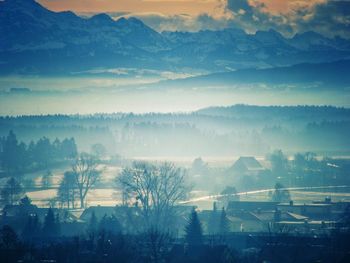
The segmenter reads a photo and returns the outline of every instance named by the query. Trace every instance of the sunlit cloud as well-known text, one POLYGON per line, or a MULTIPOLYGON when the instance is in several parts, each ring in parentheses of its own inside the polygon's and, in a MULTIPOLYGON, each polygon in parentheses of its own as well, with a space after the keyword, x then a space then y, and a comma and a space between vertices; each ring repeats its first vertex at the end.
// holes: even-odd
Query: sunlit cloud
POLYGON ((291 36, 297 33, 308 31, 314 31, 329 36, 333 36, 337 35, 348 38, 350 34, 350 1, 321 0, 206 0, 91 0, 39 0, 40 3, 55 11, 70 10, 80 13, 95 13, 106 12, 111 14, 116 20, 121 15, 134 16, 140 18, 148 25, 159 31, 164 31, 168 30, 173 31, 196 31, 204 29, 216 30, 228 27, 242 27, 246 32, 253 33, 258 30, 266 30, 273 29, 278 31, 287 36, 291 36))

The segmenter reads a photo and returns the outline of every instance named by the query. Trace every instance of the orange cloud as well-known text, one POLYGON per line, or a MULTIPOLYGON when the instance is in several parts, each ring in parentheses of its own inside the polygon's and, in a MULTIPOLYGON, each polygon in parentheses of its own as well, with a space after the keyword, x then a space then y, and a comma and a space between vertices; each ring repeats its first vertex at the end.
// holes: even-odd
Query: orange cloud
POLYGON ((202 13, 206 13, 215 8, 221 0, 73 0, 38 0, 39 3, 52 10, 57 11, 71 10, 77 12, 157 12, 168 15, 179 14, 185 14, 196 15, 202 13))
POLYGON ((264 4, 265 6, 264 11, 271 13, 287 13, 292 12, 301 8, 309 8, 317 4, 324 3, 328 1, 326 0, 249 0, 252 5, 264 4))
MULTIPOLYGON (((36 0, 49 9, 56 11, 60 11, 71 10, 77 12, 140 12, 154 12, 161 13, 165 15, 176 15, 180 14, 197 15, 204 13, 212 14, 214 10, 220 9, 223 10, 226 5, 228 0, 36 0)), ((329 0, 250 0, 248 1, 252 6, 263 5, 263 11, 269 13, 287 13, 302 8, 309 8, 316 4, 326 2, 329 0)))

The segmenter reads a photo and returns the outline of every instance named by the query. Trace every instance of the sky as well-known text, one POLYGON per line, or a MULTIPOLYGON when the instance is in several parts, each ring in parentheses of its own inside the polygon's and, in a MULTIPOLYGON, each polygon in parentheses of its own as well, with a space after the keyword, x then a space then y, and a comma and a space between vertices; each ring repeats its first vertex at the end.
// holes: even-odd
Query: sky
POLYGON ((210 29, 214 30, 229 27, 238 27, 252 33, 258 30, 265 30, 274 29, 287 36, 308 31, 314 31, 332 37, 338 35, 346 38, 350 38, 350 0, 237 0, 37 0, 51 10, 58 11, 70 10, 81 14, 108 13, 116 19, 122 16, 134 16, 141 19, 150 26, 159 31, 169 30, 196 31, 203 29, 210 29))

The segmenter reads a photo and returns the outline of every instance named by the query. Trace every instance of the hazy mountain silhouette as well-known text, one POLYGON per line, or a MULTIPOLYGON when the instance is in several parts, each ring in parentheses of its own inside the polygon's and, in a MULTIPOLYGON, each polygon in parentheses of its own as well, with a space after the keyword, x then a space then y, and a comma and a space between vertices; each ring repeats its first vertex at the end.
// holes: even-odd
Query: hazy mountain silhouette
POLYGON ((265 69, 244 69, 228 72, 217 73, 184 79, 167 81, 160 83, 167 86, 197 86, 197 87, 239 84, 254 84, 258 83, 275 85, 292 84, 317 84, 317 87, 336 88, 343 88, 350 87, 350 76, 349 72, 350 66, 350 60, 342 60, 338 61, 325 63, 318 63, 314 64, 308 63, 297 64, 292 66, 282 67, 277 67, 265 69))

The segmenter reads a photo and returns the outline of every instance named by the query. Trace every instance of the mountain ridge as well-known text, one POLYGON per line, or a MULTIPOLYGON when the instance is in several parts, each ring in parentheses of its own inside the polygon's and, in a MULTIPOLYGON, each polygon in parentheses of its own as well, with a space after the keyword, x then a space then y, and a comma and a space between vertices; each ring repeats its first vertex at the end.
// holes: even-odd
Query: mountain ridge
POLYGON ((183 79, 162 81, 156 85, 175 86, 201 87, 220 86, 231 86, 237 84, 264 84, 273 86, 276 85, 290 85, 317 84, 317 87, 323 87, 327 88, 332 87, 341 89, 350 87, 350 59, 346 60, 341 60, 323 63, 303 63, 290 66, 278 67, 262 69, 241 69, 236 71, 226 72, 221 72, 198 76, 183 79))
POLYGON ((259 31, 254 34, 247 34, 241 29, 231 28, 215 31, 206 30, 195 32, 157 32, 138 19, 133 17, 114 20, 106 14, 98 14, 88 18, 82 18, 70 11, 60 12, 55 12, 48 10, 33 0, 5 0, 0 3, 0 75, 23 74, 43 75, 48 74, 70 74, 95 69, 105 69, 123 67, 158 69, 175 71, 179 69, 193 68, 205 70, 210 72, 229 71, 236 69, 278 67, 308 62, 317 63, 328 62, 350 57, 350 41, 339 38, 330 39, 313 32, 308 32, 296 35, 292 38, 285 38, 275 30, 259 31))

